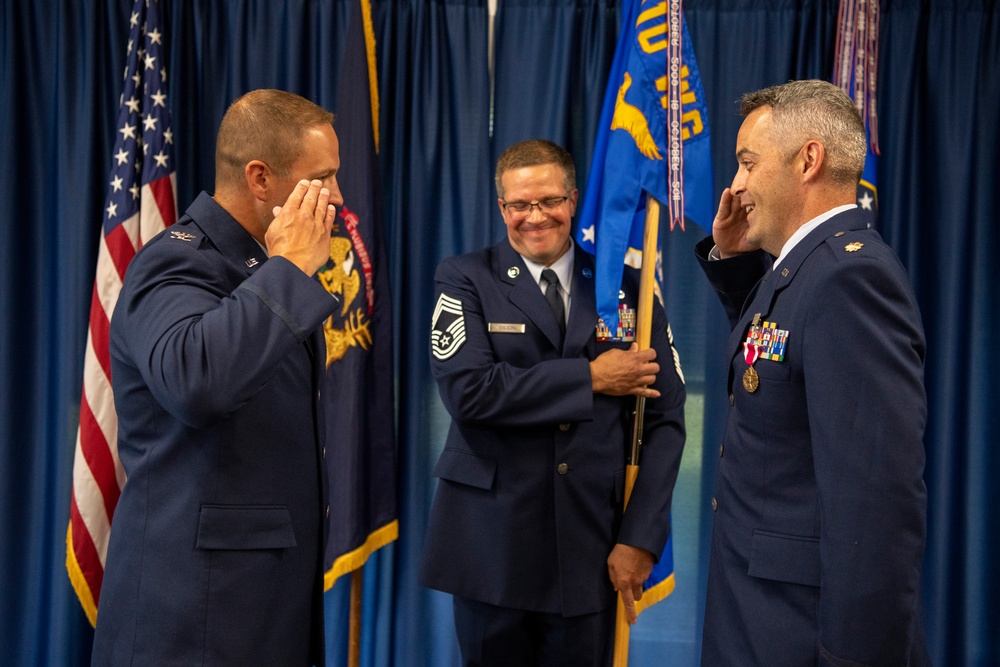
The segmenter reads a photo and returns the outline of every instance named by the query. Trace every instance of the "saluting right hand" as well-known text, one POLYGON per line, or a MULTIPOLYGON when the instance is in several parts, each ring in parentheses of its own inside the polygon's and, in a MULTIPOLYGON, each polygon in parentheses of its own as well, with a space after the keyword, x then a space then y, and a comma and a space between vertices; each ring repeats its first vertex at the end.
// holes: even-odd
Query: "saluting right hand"
POLYGON ((322 186, 321 180, 302 180, 295 187, 283 205, 274 207, 274 218, 265 235, 265 241, 269 256, 283 256, 307 274, 311 276, 328 261, 330 250, 330 237, 335 214, 335 206, 329 203, 331 195, 329 189, 322 186))
POLYGON ((736 255, 753 251, 758 248, 747 240, 748 225, 746 211, 741 204, 739 198, 733 195, 730 188, 726 188, 722 193, 717 214, 713 222, 712 235, 720 256, 724 259, 736 255))

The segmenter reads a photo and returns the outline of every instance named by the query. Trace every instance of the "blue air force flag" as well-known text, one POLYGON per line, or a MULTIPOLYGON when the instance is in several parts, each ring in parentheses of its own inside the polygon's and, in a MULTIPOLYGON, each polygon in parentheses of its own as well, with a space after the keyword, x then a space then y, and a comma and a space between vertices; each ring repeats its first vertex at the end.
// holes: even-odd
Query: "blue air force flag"
MULTIPOLYGON (((694 51, 677 1, 629 0, 623 6, 623 26, 609 76, 588 184, 580 214, 576 239, 583 249, 596 255, 596 300, 599 315, 609 331, 618 331, 618 293, 624 265, 640 266, 647 193, 711 233, 714 208, 708 120, 704 93, 694 51)), ((643 597, 635 606, 638 613, 666 597, 675 589, 671 537, 645 585, 643 597)))
POLYGON ((580 213, 576 240, 583 249, 596 255, 596 294, 598 314, 610 331, 618 330, 617 297, 624 263, 640 266, 646 193, 665 205, 681 203, 684 216, 710 232, 714 211, 708 119, 704 93, 694 51, 677 1, 629 0, 623 7, 623 25, 610 73, 588 183, 580 213), (669 93, 671 69, 676 79, 677 104, 672 108, 669 93), (670 177, 671 164, 677 173, 670 177))

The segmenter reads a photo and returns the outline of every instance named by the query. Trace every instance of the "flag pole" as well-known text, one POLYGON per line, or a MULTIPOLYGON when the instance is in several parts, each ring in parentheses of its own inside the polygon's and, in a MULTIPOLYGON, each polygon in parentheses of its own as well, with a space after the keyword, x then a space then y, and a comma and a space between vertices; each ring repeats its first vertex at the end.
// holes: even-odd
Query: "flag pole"
MULTIPOLYGON (((655 262, 658 240, 660 203, 647 192, 645 222, 643 238, 642 263, 640 274, 639 299, 637 306, 636 341, 640 350, 650 348, 652 311, 655 280, 655 262)), ((636 403, 631 450, 626 470, 623 512, 627 506, 639 469, 639 458, 641 446, 645 397, 637 396, 636 403)), ((627 667, 630 631, 623 600, 619 591, 616 613, 616 627, 613 657, 613 667, 627 667)))
POLYGON ((352 571, 351 576, 349 626, 348 655, 348 667, 359 667, 360 659, 361 622, 363 579, 363 566, 352 571))

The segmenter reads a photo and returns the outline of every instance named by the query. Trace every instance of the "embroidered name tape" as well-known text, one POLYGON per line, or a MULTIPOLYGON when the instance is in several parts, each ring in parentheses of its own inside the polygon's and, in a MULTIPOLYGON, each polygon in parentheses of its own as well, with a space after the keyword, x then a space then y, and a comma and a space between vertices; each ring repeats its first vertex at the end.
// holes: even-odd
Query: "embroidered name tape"
POLYGON ((491 333, 500 333, 523 334, 526 329, 525 324, 509 323, 488 323, 488 331, 491 333))

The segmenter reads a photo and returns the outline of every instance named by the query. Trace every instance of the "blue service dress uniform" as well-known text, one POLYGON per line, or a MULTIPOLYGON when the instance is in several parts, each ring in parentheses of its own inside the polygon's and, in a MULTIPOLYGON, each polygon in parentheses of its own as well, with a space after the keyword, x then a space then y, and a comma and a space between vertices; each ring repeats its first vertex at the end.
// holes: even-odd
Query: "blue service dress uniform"
POLYGON ((316 282, 284 258, 268 258, 259 244, 208 195, 203 192, 178 222, 147 243, 130 263, 111 323, 110 347, 114 394, 119 420, 118 453, 128 478, 115 511, 97 620, 93 659, 94 665, 303 665, 324 663, 322 595, 327 493, 320 389, 326 366, 322 323, 336 308, 335 300, 316 282))
POLYGON ((721 445, 704 627, 702 664, 706 667, 840 665, 919 666, 929 664, 923 637, 919 590, 926 521, 923 433, 927 414, 923 377, 925 340, 917 304, 901 262, 857 211, 839 213, 815 228, 771 271, 772 261, 763 251, 723 261, 705 261, 712 239, 701 242, 697 253, 734 326, 727 344, 729 409, 721 445), (782 359, 758 357, 750 368, 743 344, 755 322, 770 338, 786 336, 782 359))
MULTIPOLYGON (((595 613, 615 603, 605 561, 617 541, 660 555, 668 537, 671 498, 684 442, 683 409, 685 392, 668 335, 666 316, 658 304, 654 310, 652 342, 660 368, 654 386, 662 395, 646 403, 645 434, 640 470, 627 511, 622 515, 626 452, 631 440, 631 416, 636 398, 593 394, 589 362, 607 349, 629 347, 629 342, 597 342, 593 257, 574 247, 575 262, 565 340, 560 344, 559 326, 539 287, 506 238, 499 245, 441 262, 436 273, 437 305, 432 336, 431 368, 452 423, 434 473, 439 481, 429 520, 420 576, 420 584, 477 601, 508 608, 573 616, 595 613)), ((636 303, 636 271, 628 269, 623 302, 633 309, 636 303)))

